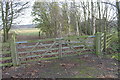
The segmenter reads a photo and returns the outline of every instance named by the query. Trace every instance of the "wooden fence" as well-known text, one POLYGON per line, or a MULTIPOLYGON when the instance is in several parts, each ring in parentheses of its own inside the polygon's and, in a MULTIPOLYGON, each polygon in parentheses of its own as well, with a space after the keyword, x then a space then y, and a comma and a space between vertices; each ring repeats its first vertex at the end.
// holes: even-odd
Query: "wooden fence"
POLYGON ((95 46, 97 56, 98 54, 99 56, 102 52, 106 52, 106 49, 109 47, 112 40, 112 34, 106 34, 98 32, 99 33, 96 33, 95 46))
MULTIPOLYGON (((59 58, 68 56, 84 54, 92 53, 94 54, 96 53, 97 55, 101 54, 101 53, 103 49, 103 41, 105 40, 101 39, 105 36, 101 33, 97 33, 94 37, 94 35, 88 36, 76 36, 72 37, 58 38, 46 39, 38 40, 22 41, 16 41, 16 36, 17 35, 13 34, 11 39, 9 43, 6 43, 6 45, 9 45, 9 50, 2 53, 1 56, 2 54, 1 60, 2 64, 0 66, 7 66, 14 65, 14 66, 23 64, 29 62, 34 61, 45 60, 59 58), (8 55, 6 56, 2 56, 6 54, 8 55)), ((108 35, 106 41, 107 42, 106 45, 107 45, 106 48, 109 46, 110 45, 108 45, 111 40, 111 35, 108 35)))
POLYGON ((1 46, 2 46, 0 56, 0 64, 1 62, 0 66, 8 66, 13 65, 11 54, 10 45, 9 43, 2 43, 1 46))

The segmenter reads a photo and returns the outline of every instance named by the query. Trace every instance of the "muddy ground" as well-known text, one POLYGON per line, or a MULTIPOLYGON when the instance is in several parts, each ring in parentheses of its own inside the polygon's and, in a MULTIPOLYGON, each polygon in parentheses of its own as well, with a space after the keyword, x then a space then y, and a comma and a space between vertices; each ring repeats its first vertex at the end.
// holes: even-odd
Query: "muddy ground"
POLYGON ((2 74, 3 78, 118 78, 118 62, 117 60, 106 57, 103 57, 101 58, 94 54, 87 54, 83 55, 79 55, 61 58, 59 59, 47 60, 28 63, 29 64, 19 66, 17 67, 12 67, 3 69, 2 74))

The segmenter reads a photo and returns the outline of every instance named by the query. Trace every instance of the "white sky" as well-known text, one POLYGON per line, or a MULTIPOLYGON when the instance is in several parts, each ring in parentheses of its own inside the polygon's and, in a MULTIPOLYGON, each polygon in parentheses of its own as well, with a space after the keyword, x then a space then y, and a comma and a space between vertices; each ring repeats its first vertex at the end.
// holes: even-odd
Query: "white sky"
POLYGON ((20 0, 23 1, 30 1, 30 7, 28 8, 24 11, 24 15, 23 15, 18 18, 17 17, 17 21, 18 25, 21 25, 32 24, 32 19, 33 21, 32 15, 31 17, 32 5, 33 5, 35 0, 20 0))
MULTIPOLYGON (((17 23, 19 23, 19 25, 21 25, 32 24, 32 19, 33 21, 32 15, 31 17, 32 5, 33 5, 35 0, 20 0, 23 1, 30 1, 30 8, 29 8, 24 11, 25 15, 21 16, 20 15, 20 19, 19 17, 17 23)), ((46 2, 53 1, 59 1, 57 2, 61 1, 64 2, 65 0, 36 0, 39 1, 48 1, 46 2)), ((92 1, 90 0, 75 0, 76 2, 83 1, 92 1)), ((98 0, 93 0, 93 2, 96 2, 98 0)), ((112 2, 117 0, 109 0, 109 1, 113 1, 112 2)), ((68 1, 73 1, 71 0, 66 0, 68 1)), ((107 0, 102 0, 105 1, 107 0)), ((118 0, 119 2, 120 0, 118 0)))

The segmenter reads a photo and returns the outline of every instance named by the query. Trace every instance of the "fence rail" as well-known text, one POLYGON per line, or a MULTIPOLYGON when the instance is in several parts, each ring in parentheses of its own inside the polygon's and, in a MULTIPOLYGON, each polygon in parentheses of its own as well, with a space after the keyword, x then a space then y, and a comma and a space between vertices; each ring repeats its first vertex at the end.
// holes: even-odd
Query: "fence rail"
POLYGON ((1 50, 2 48, 0 55, 0 62, 1 62, 0 66, 8 66, 13 65, 12 60, 11 62, 12 57, 11 57, 10 44, 8 43, 2 43, 2 47, 1 50))

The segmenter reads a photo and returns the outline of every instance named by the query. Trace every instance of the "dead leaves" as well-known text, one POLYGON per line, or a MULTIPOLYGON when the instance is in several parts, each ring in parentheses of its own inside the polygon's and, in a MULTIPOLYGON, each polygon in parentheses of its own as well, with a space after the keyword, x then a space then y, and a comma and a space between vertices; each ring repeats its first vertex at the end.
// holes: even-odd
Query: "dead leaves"
POLYGON ((32 70, 34 71, 28 72, 27 71, 26 75, 35 76, 38 71, 36 70, 32 70))
POLYGON ((117 78, 113 75, 101 75, 96 78, 117 78))
POLYGON ((65 67, 66 65, 67 64, 64 63, 60 64, 60 66, 65 67))
POLYGON ((39 71, 37 70, 32 71, 36 73, 39 71))
POLYGON ((59 65, 61 66, 68 69, 73 67, 77 64, 72 64, 68 63, 70 64, 62 63, 59 65))
POLYGON ((79 73, 78 71, 74 71, 73 74, 74 75, 80 74, 79 73))
POLYGON ((106 68, 105 66, 101 65, 97 65, 97 67, 102 69, 110 71, 114 71, 114 69, 112 68, 106 68))
POLYGON ((32 72, 31 75, 34 76, 36 74, 32 72))
POLYGON ((101 65, 97 65, 97 67, 102 69, 103 67, 101 65))
POLYGON ((58 72, 59 73, 55 73, 58 75, 62 75, 62 74, 58 72))
POLYGON ((106 68, 106 70, 113 71, 115 69, 111 68, 106 68))
POLYGON ((11 75, 9 73, 5 73, 7 75, 11 75))

